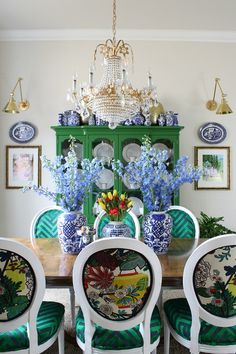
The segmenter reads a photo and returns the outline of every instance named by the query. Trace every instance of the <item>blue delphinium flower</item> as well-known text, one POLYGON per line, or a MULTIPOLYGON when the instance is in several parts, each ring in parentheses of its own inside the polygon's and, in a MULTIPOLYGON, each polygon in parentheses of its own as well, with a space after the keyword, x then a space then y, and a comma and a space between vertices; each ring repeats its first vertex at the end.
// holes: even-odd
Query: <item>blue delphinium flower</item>
POLYGON ((101 161, 97 159, 90 160, 88 159, 83 159, 78 161, 74 148, 75 139, 71 138, 71 144, 67 157, 58 156, 52 161, 48 159, 45 155, 41 156, 42 167, 47 169, 50 173, 55 187, 55 191, 49 191, 48 187, 38 186, 35 185, 24 187, 23 192, 30 190, 32 190, 54 202, 64 210, 69 211, 74 211, 80 209, 86 197, 91 190, 93 183, 95 183, 99 180, 101 172, 104 167, 101 161))
POLYGON ((172 199, 175 192, 179 190, 180 186, 186 183, 191 183, 198 180, 201 176, 201 170, 188 164, 188 158, 185 156, 180 157, 176 163, 172 171, 168 170, 166 162, 168 158, 168 152, 164 150, 164 151, 157 150, 151 146, 151 140, 146 136, 141 147, 141 155, 139 159, 135 161, 132 161, 125 165, 120 161, 112 161, 112 169, 121 177, 129 183, 129 184, 139 186, 143 196, 143 201, 148 211, 164 211, 168 209, 172 203, 172 199))

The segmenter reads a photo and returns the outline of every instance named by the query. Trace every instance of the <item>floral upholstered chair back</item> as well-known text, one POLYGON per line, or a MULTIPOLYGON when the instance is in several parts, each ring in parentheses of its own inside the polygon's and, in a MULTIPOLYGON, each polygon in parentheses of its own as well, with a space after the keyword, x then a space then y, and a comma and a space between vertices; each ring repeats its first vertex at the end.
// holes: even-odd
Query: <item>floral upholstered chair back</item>
POLYGON ((76 295, 80 301, 82 311, 89 313, 88 317, 93 321, 106 328, 114 330, 113 325, 118 330, 126 329, 142 322, 143 318, 138 322, 137 317, 143 315, 147 308, 151 309, 151 314, 156 303, 160 292, 162 275, 160 263, 154 252, 140 241, 129 238, 116 237, 97 240, 86 247, 77 258, 73 270, 73 283, 76 295), (129 321, 132 321, 132 326, 127 325, 129 321))
POLYGON ((8 240, 0 238, 0 332, 16 328, 18 326, 27 322, 28 320, 28 312, 31 308, 38 309, 43 299, 45 288, 45 279, 42 267, 38 260, 35 260, 35 255, 29 249, 15 241, 8 240), (40 282, 40 287, 36 287, 38 282, 40 282))
POLYGON ((185 267, 184 274, 184 290, 190 305, 192 314, 199 313, 200 318, 216 326, 236 326, 236 234, 218 236, 205 242, 198 247, 189 259, 185 267), (199 312, 194 310, 196 305, 199 307, 199 312))
POLYGON ((23 313, 30 305, 33 298, 35 287, 35 277, 34 272, 30 264, 22 257, 16 253, 4 249, 0 249, 0 321, 2 322, 15 319, 23 313))
POLYGON ((152 272, 148 260, 141 254, 132 250, 119 248, 113 248, 99 251, 90 256, 84 267, 83 282, 87 298, 90 305, 95 311, 105 318, 116 321, 128 319, 136 315, 144 306, 149 295, 152 282, 152 272))

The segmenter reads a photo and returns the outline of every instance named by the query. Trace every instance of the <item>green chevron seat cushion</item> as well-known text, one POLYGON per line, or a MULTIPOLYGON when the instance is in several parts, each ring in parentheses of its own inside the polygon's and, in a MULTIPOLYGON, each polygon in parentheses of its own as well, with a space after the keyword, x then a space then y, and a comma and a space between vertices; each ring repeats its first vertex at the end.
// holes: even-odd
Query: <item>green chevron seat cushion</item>
MULTIPOLYGON (((108 330, 96 325, 95 330, 92 341, 92 347, 102 350, 125 350, 142 347, 143 343, 142 335, 139 330, 139 326, 136 326, 130 329, 122 331, 114 331, 108 330)), ((157 307, 155 307, 152 315, 151 322, 151 343, 153 343, 158 339, 160 335, 161 325, 161 321, 159 312, 157 307)), ((83 315, 81 310, 79 310, 76 320, 76 334, 80 341, 85 342, 84 336, 85 326, 83 315)))
POLYGON ((54 238, 58 237, 57 226, 57 222, 59 215, 64 211, 56 209, 52 209, 52 210, 45 211, 38 219, 35 225, 34 232, 34 237, 37 238, 54 238))
MULTIPOLYGON (((37 318, 38 342, 39 345, 43 344, 55 335, 59 328, 62 319, 64 314, 64 307, 62 304, 54 302, 43 302, 39 310, 37 318)), ((17 329, 5 332, 0 332, 0 352, 17 351, 29 348, 29 342, 27 332, 27 326, 23 325, 17 329)))
POLYGON ((195 238, 195 226, 193 221, 191 217, 185 212, 183 210, 173 209, 174 210, 169 210, 168 213, 173 218, 172 236, 178 238, 195 238))
MULTIPOLYGON (((178 298, 173 300, 169 300, 164 303, 164 310, 170 324, 173 329, 182 337, 190 341, 191 317, 191 313, 190 308, 186 299, 184 298, 178 298)), ((236 345, 236 326, 223 328, 211 325, 205 321, 201 321, 201 327, 199 335, 199 343, 207 345, 236 345)))
MULTIPOLYGON (((132 239, 133 238, 135 238, 135 224, 132 217, 128 212, 123 219, 122 221, 127 225, 128 225, 130 229, 132 239)), ((101 238, 102 236, 102 231, 105 225, 110 222, 110 220, 105 214, 101 219, 99 224, 98 227, 98 238, 101 238)))

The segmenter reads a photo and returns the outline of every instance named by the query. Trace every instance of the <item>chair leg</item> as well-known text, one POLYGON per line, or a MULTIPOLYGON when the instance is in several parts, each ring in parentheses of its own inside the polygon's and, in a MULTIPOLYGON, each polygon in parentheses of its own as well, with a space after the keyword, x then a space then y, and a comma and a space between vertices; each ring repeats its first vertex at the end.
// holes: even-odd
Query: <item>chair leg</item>
POLYGON ((64 332, 64 319, 63 319, 60 330, 59 329, 58 340, 58 346, 59 354, 64 354, 65 347, 64 332))
POLYGON ((70 293, 70 297, 71 311, 71 320, 72 328, 74 328, 75 324, 75 295, 73 287, 70 287, 69 289, 70 293))
POLYGON ((164 354, 169 354, 170 340, 170 330, 166 321, 166 319, 164 319, 164 354))

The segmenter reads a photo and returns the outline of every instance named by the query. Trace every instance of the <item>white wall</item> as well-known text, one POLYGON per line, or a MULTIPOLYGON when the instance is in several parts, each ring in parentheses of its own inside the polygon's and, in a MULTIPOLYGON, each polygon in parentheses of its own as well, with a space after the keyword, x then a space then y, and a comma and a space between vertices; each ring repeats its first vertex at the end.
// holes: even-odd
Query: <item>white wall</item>
MULTIPOLYGON (((174 110, 180 114, 180 124, 186 127, 181 133, 181 154, 187 154, 193 164, 193 146, 205 146, 198 137, 198 129, 201 124, 210 121, 215 121, 224 125, 227 130, 227 139, 220 145, 231 147, 231 189, 226 191, 222 190, 207 190, 195 191, 192 185, 184 186, 181 191, 181 204, 187 207, 199 216, 201 210, 212 216, 224 216, 226 226, 236 230, 236 221, 234 207, 236 198, 235 179, 236 170, 235 157, 236 144, 235 139, 236 113, 224 116, 220 116, 205 109, 205 102, 212 97, 215 77, 220 77, 223 89, 228 93, 228 98, 231 108, 236 112, 235 66, 236 50, 236 43, 221 43, 138 41, 131 43, 134 50, 135 66, 135 73, 132 78, 134 86, 142 87, 146 82, 146 73, 150 69, 159 90, 159 97, 166 110, 174 110)), ((88 71, 97 42, 89 41, 52 41, 20 42, 0 42, 0 107, 4 107, 10 92, 17 78, 21 76, 25 79, 22 83, 24 96, 29 99, 31 105, 29 110, 16 115, 0 112, 0 195, 1 201, 0 224, 0 236, 11 237, 29 237, 30 223, 35 213, 43 207, 49 205, 48 201, 35 194, 24 194, 19 190, 5 189, 5 145, 14 145, 9 136, 9 128, 15 123, 21 120, 26 120, 37 126, 38 132, 37 136, 29 145, 42 145, 43 153, 52 158, 55 154, 55 135, 49 126, 57 124, 57 113, 69 108, 65 98, 67 89, 71 84, 71 79, 74 72, 78 72, 82 81, 87 81, 88 71)), ((49 184, 47 176, 43 170, 42 180, 43 184, 49 184)))

